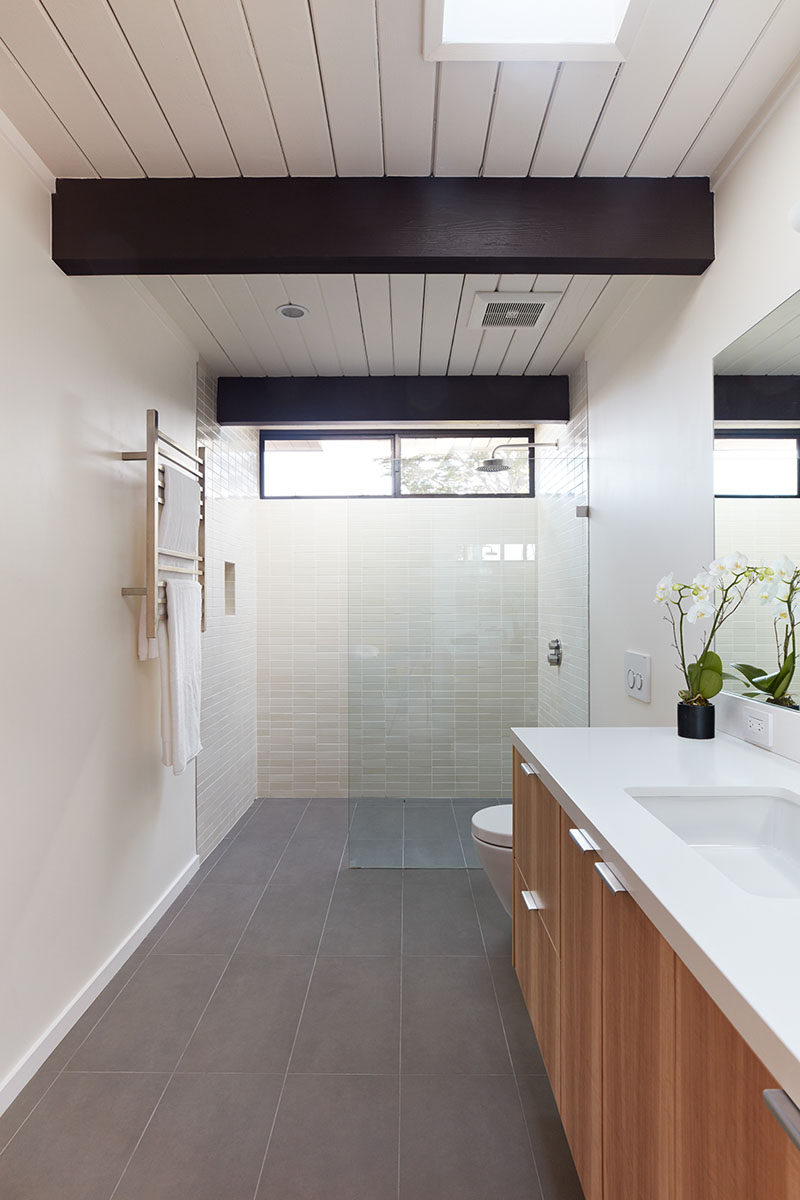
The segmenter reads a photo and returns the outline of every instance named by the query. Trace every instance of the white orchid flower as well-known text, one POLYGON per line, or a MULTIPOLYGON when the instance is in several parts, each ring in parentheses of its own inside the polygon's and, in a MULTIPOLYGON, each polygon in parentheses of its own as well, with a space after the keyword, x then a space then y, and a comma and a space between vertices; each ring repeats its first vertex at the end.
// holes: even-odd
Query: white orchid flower
POLYGON ((710 594, 717 586, 718 580, 707 571, 700 571, 694 578, 691 583, 692 593, 700 599, 705 599, 709 598, 710 594))
POLYGON ((756 593, 758 601, 763 605, 771 603, 776 599, 776 592, 777 584, 770 579, 763 581, 756 593))
POLYGON ((708 573, 718 579, 725 575, 728 569, 724 560, 716 559, 709 564, 708 573))
POLYGON ((791 579, 795 573, 796 567, 794 563, 784 554, 772 563, 770 568, 775 577, 783 581, 787 581, 791 579))
POLYGON ((698 601, 686 612, 686 619, 693 624, 697 622, 711 618, 714 614, 714 605, 706 601, 698 601))
POLYGON ((748 566, 748 557, 739 551, 736 551, 725 556, 722 562, 725 570, 737 574, 744 572, 748 566))
POLYGON ((663 604, 671 601, 675 602, 680 596, 679 587, 674 581, 672 572, 661 578, 656 586, 656 594, 654 598, 655 603, 663 604))

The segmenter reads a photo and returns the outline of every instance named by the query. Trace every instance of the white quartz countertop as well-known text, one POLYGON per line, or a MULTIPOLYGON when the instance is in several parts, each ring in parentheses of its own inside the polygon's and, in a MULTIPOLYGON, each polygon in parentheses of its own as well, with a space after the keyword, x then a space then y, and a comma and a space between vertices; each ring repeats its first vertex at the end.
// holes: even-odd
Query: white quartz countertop
POLYGON ((515 728, 511 740, 578 827, 588 829, 599 845, 603 856, 647 915, 798 1106, 800 1102, 800 899, 773 899, 742 890, 626 793, 626 789, 707 787, 782 788, 800 794, 800 764, 721 733, 708 742, 682 739, 670 728, 515 728))

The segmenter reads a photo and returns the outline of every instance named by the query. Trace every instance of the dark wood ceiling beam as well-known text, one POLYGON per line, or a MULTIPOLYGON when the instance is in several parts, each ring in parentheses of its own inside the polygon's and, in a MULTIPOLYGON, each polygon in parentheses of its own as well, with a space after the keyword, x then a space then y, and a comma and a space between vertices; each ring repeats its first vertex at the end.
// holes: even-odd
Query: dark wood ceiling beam
POLYGON ((218 380, 217 417, 220 424, 296 426, 345 422, 413 424, 423 427, 430 422, 489 422, 524 421, 533 424, 544 422, 563 422, 569 420, 569 381, 567 376, 415 377, 337 377, 283 378, 222 377, 218 380))
POLYGON ((772 420, 793 422, 800 427, 800 376, 764 375, 722 375, 714 377, 714 415, 716 420, 772 420))
POLYGON ((53 200, 53 260, 69 275, 325 272, 477 272, 700 275, 714 258, 713 199, 707 178, 444 179, 422 178, 249 179, 59 180, 53 200))

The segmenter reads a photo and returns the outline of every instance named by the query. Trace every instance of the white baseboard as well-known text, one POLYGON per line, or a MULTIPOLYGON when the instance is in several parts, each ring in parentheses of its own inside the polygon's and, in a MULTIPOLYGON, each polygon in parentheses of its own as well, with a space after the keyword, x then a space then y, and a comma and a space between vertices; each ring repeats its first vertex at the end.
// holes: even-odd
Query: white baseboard
POLYGON ((0 1083, 0 1116, 7 1109, 69 1031, 79 1020, 125 962, 139 946, 198 870, 199 858, 195 855, 139 924, 80 991, 38 1040, 26 1053, 0 1083))

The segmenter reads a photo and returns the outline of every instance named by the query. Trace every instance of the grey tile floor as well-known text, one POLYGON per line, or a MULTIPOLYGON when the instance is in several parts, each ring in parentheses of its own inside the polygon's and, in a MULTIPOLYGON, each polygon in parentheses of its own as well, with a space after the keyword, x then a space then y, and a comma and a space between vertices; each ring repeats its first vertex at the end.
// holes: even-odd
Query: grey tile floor
POLYGON ((349 865, 354 867, 475 868, 480 866, 471 837, 471 818, 473 813, 482 808, 504 802, 492 799, 476 800, 414 800, 365 798, 352 801, 350 813, 349 865))
POLYGON ((5 1114, 0 1117, 0 1197, 4 1200, 507 1200, 583 1200, 510 960, 510 925, 481 870, 342 870, 348 807, 343 801, 258 801, 204 865, 197 877, 5 1114))

